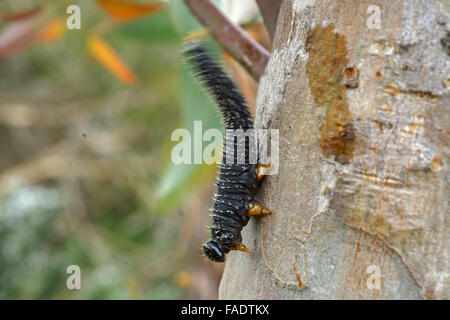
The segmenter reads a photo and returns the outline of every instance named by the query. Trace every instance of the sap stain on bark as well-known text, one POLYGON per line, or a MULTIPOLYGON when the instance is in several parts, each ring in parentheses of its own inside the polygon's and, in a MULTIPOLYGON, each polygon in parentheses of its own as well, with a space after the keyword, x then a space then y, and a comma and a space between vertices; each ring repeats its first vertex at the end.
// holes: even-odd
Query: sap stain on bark
MULTIPOLYGON (((347 163, 353 154, 355 137, 352 122, 352 116, 349 110, 346 92, 347 89, 357 87, 357 80, 353 80, 352 85, 347 85, 346 78, 350 72, 347 66, 347 54, 346 41, 344 36, 339 34, 334 31, 334 26, 330 24, 324 28, 321 26, 316 26, 310 33, 305 45, 306 49, 309 54, 309 60, 307 66, 307 72, 309 79, 309 87, 315 101, 319 107, 327 106, 327 114, 325 122, 321 129, 321 136, 320 145, 326 157, 334 156, 335 160, 341 163, 347 163)), ((352 66, 351 71, 351 75, 357 79, 358 70, 352 66)))

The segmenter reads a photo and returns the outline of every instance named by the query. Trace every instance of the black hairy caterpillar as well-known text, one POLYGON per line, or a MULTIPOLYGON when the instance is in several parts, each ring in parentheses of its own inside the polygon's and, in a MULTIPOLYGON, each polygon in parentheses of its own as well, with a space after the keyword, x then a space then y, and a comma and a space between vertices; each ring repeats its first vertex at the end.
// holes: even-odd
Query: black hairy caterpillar
POLYGON ((223 117, 227 131, 217 187, 217 193, 212 211, 211 240, 204 244, 203 249, 206 256, 216 262, 223 262, 227 253, 231 250, 250 252, 242 243, 241 230, 248 223, 250 216, 270 213, 267 209, 254 202, 255 197, 266 166, 249 163, 249 143, 245 143, 245 159, 238 164, 236 150, 237 144, 242 142, 235 137, 228 135, 228 129, 246 131, 253 128, 252 118, 245 100, 233 82, 212 58, 208 54, 202 43, 194 40, 186 42, 184 52, 196 76, 213 97, 217 104, 223 117), (233 161, 227 161, 227 151, 230 152, 233 147, 233 161))

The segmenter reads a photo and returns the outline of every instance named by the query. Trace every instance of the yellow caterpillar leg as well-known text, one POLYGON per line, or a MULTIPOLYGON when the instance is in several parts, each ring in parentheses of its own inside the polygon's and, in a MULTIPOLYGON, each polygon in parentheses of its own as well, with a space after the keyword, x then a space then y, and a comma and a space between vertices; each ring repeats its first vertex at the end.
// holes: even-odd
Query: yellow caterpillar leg
POLYGON ((233 250, 242 251, 248 253, 252 252, 241 242, 240 244, 233 248, 231 249, 233 250))
POLYGON ((256 173, 256 177, 257 181, 260 181, 265 175, 270 168, 272 166, 269 164, 260 164, 257 166, 256 173))
POLYGON ((248 206, 247 216, 263 215, 267 215, 272 213, 268 210, 268 209, 257 203, 253 202, 251 203, 249 203, 248 206))

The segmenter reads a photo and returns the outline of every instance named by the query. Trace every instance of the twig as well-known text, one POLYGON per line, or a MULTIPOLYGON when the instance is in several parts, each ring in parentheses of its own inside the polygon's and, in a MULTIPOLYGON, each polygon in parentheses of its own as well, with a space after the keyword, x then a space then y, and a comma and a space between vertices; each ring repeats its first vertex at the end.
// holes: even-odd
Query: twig
POLYGON ((235 25, 209 0, 185 0, 186 4, 194 16, 206 27, 210 30, 211 34, 215 39, 223 48, 227 52, 237 61, 257 80, 258 80, 263 73, 267 64, 270 55, 268 51, 263 48, 260 44, 251 38, 239 27, 235 25))
POLYGON ((273 41, 274 34, 276 29, 277 22, 281 4, 281 0, 256 0, 258 6, 263 17, 264 23, 271 39, 273 41))

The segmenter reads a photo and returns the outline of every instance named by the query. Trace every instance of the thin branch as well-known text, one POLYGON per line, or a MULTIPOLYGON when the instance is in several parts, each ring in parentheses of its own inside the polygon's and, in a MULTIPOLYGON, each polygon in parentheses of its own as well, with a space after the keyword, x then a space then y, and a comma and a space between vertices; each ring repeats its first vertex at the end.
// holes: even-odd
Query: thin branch
POLYGON ((263 74, 270 56, 269 52, 258 43, 247 35, 244 30, 234 24, 209 0, 185 0, 186 4, 192 13, 205 27, 209 28, 211 34, 215 39, 223 48, 227 52, 237 61, 257 80, 263 74))
POLYGON ((278 17, 281 5, 281 0, 256 0, 258 6, 263 17, 264 23, 271 39, 273 41, 274 36, 276 28, 278 17))

